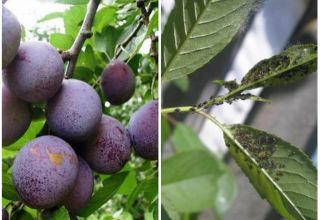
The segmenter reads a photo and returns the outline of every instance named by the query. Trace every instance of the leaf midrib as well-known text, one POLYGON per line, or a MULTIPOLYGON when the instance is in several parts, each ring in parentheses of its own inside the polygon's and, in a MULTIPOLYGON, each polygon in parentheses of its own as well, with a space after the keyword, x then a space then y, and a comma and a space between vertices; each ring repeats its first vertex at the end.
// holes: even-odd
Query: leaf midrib
MULTIPOLYGON (((180 51, 183 47, 185 43, 190 36, 196 26, 203 15, 207 9, 208 6, 211 2, 211 0, 208 0, 205 6, 203 11, 199 14, 194 23, 191 27, 190 31, 186 34, 186 38, 182 41, 177 49, 176 55, 171 58, 168 62, 163 71, 162 76, 164 76, 167 72, 168 69, 173 61, 176 59, 178 53, 179 55, 180 53, 180 51)), ((185 0, 181 0, 183 1, 185 0)), ((164 54, 164 51, 163 52, 164 54)))
MULTIPOLYGON (((300 216, 302 219, 306 219, 305 218, 298 208, 297 208, 293 202, 288 196, 276 182, 274 182, 273 178, 267 173, 265 169, 261 169, 259 168, 262 173, 264 173, 267 178, 279 191, 283 196, 291 205, 296 211, 300 216)), ((228 136, 240 149, 257 167, 259 167, 256 162, 255 159, 250 156, 249 152, 243 148, 241 144, 234 138, 232 134, 228 128, 224 127, 223 132, 227 132, 224 134, 228 135, 228 136)))
POLYGON ((279 71, 274 74, 271 74, 267 77, 248 84, 244 84, 243 88, 241 85, 239 88, 241 87, 242 90, 245 90, 250 87, 255 85, 273 78, 278 76, 286 72, 294 69, 300 66, 302 66, 308 64, 308 63, 313 61, 318 58, 315 56, 308 59, 304 62, 297 64, 283 70, 279 71))

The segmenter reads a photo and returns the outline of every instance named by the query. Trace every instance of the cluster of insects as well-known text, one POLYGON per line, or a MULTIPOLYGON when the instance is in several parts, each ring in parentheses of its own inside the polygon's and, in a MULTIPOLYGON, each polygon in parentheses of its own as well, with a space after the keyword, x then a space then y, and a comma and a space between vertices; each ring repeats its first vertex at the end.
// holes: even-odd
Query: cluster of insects
POLYGON ((284 55, 277 55, 273 57, 272 58, 260 61, 256 66, 252 68, 248 74, 242 79, 241 83, 243 84, 247 84, 258 81, 259 80, 274 72, 274 71, 278 71, 282 69, 284 69, 288 67, 290 63, 290 59, 288 56, 284 55))
MULTIPOLYGON (((264 133, 260 134, 254 132, 250 132, 245 129, 238 128, 235 132, 234 136, 237 141, 243 146, 243 148, 249 152, 257 163, 260 168, 265 169, 268 173, 274 177, 274 180, 278 181, 283 174, 284 173, 280 170, 286 167, 281 163, 275 161, 272 157, 276 150, 277 139, 269 135, 264 133)), ((247 159, 244 160, 249 163, 248 166, 251 170, 253 167, 252 163, 247 159)), ((236 149, 236 153, 238 153, 240 149, 236 149)), ((260 173, 259 169, 257 173, 260 173)))

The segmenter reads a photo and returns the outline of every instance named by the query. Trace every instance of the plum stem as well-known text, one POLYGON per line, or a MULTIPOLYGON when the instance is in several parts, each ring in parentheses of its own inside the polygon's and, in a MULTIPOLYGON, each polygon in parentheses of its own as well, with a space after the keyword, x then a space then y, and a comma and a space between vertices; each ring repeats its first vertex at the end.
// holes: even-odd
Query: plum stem
POLYGON ((142 14, 137 25, 124 41, 120 44, 118 46, 116 51, 115 58, 118 58, 123 50, 120 48, 125 48, 131 41, 132 39, 136 37, 137 34, 143 25, 144 24, 148 24, 149 20, 149 17, 153 9, 153 8, 150 3, 147 10, 145 7, 144 0, 137 0, 137 7, 140 8, 142 14))
POLYGON ((77 60, 80 53, 83 45, 86 39, 90 38, 92 35, 91 29, 93 24, 94 18, 101 0, 90 0, 88 4, 87 10, 83 23, 79 32, 73 44, 70 49, 62 53, 62 59, 65 61, 69 61, 65 74, 65 78, 72 78, 73 73, 76 66, 77 60))

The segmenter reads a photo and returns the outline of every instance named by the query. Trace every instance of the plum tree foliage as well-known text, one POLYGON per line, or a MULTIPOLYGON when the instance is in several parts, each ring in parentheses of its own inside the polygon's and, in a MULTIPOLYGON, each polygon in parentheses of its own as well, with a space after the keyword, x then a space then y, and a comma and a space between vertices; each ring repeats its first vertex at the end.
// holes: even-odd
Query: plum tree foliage
MULTIPOLYGON (((157 167, 155 163, 132 154, 132 141, 126 127, 133 112, 146 103, 157 99, 157 61, 151 52, 144 54, 139 50, 146 39, 155 39, 158 23, 158 1, 146 1, 137 5, 135 0, 123 1, 119 0, 102 4, 97 0, 77 1, 65 0, 56 2, 69 5, 63 14, 54 12, 37 21, 41 23, 53 19, 63 19, 64 31, 57 33, 57 28, 45 30, 45 34, 39 34, 35 40, 21 42, 21 29, 17 18, 3 6, 3 64, 3 86, 2 90, 3 118, 3 167, 3 197, 4 205, 3 213, 8 213, 9 219, 77 219, 77 216, 86 217, 93 215, 95 219, 114 219, 114 210, 122 210, 121 217, 129 216, 133 219, 141 219, 148 215, 156 219, 157 213, 157 167), (137 189, 140 184, 146 184, 146 189, 137 189), (128 206, 124 203, 129 200, 128 206)), ((153 41, 150 51, 157 47, 157 42, 153 41)), ((33 34, 40 33, 38 28, 33 34)), ((30 30, 25 30, 28 36, 30 30)))

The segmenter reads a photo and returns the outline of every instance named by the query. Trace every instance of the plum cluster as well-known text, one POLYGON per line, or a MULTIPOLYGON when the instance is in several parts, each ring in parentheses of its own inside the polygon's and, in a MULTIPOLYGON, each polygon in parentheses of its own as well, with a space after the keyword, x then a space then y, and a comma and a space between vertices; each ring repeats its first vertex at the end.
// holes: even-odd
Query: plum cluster
MULTIPOLYGON (((33 118, 32 107, 36 104, 45 104, 45 112, 46 122, 49 128, 49 133, 42 135, 27 143, 16 156, 12 168, 12 177, 13 183, 22 202, 30 207, 38 209, 49 209, 59 206, 64 205, 72 215, 77 215, 80 209, 84 208, 90 199, 93 191, 94 183, 93 171, 104 174, 113 174, 121 170, 129 159, 133 148, 137 155, 148 160, 157 160, 158 154, 158 101, 150 101, 135 112, 129 122, 128 129, 116 119, 103 113, 100 98, 95 89, 85 82, 74 79, 64 79, 64 64, 61 56, 57 50, 49 44, 44 42, 27 42, 21 43, 21 36, 20 25, 16 17, 7 9, 3 6, 2 10, 3 30, 2 35, 3 59, 2 63, 3 73, 2 95, 3 127, 2 141, 4 146, 10 145, 17 141, 27 130, 33 118)), ((124 103, 132 97, 135 89, 135 76, 129 65, 119 60, 114 60, 104 70, 101 77, 101 89, 107 101, 114 105, 119 105, 124 103)))

